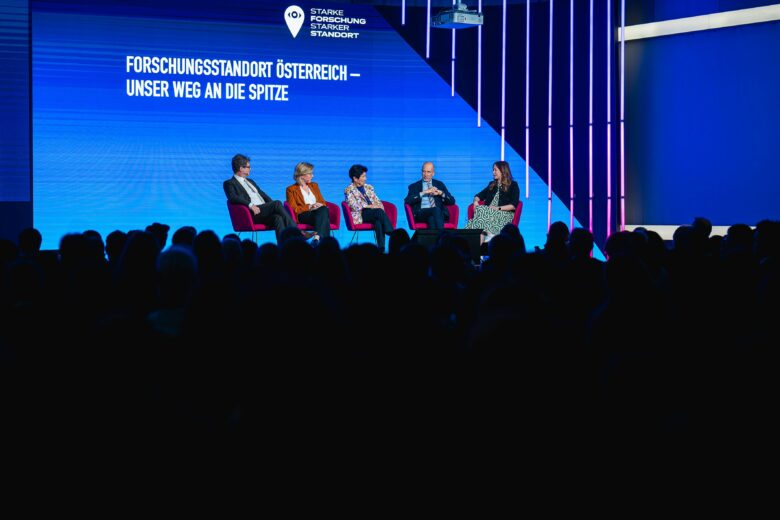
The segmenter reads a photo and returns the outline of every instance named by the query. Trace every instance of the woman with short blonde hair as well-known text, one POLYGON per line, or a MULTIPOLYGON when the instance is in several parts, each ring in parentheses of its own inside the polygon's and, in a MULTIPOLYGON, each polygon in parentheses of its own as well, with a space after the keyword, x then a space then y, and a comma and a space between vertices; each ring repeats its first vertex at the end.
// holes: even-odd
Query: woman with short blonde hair
POLYGON ((296 166, 294 172, 293 178, 296 183, 298 183, 299 178, 303 176, 308 174, 313 173, 314 166, 310 163, 306 162, 299 162, 296 166))
POLYGON ((307 162, 300 162, 295 166, 293 177, 296 183, 286 188, 286 199, 294 214, 297 222, 313 226, 315 230, 314 241, 330 236, 330 220, 327 205, 316 182, 312 182, 314 166, 307 162))

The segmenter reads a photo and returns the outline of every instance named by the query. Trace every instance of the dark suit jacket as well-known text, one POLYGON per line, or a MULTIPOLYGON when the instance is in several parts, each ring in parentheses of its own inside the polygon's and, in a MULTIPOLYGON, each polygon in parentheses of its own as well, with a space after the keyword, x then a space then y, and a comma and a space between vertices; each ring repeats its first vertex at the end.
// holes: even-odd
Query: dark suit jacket
MULTIPOLYGON (((423 183, 422 179, 408 186, 408 193, 404 201, 407 204, 412 208, 413 215, 417 216, 421 208, 421 203, 422 199, 420 193, 423 189, 423 183)), ((435 203, 438 207, 441 207, 445 220, 450 214, 445 206, 455 204, 455 199, 447 189, 444 183, 432 178, 432 185, 444 193, 443 195, 434 197, 435 203)))
MULTIPOLYGON (((229 202, 235 204, 240 204, 248 207, 251 202, 249 195, 246 190, 235 177, 232 177, 223 183, 223 188, 229 202)), ((260 189, 254 181, 246 177, 246 181, 251 183, 252 186, 256 188, 258 192, 265 202, 271 202, 273 199, 260 189)))

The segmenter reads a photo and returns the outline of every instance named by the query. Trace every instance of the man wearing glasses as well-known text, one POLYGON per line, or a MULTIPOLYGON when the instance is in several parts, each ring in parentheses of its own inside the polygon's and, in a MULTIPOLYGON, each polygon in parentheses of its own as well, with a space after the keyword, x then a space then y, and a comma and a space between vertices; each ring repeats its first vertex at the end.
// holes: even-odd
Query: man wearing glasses
POLYGON ((248 178, 251 169, 249 157, 238 153, 232 160, 232 168, 234 175, 222 184, 229 203, 248 206, 252 214, 253 222, 271 226, 276 230, 277 243, 279 243, 282 230, 288 227, 295 227, 294 221, 279 200, 274 200, 259 188, 254 181, 248 178))

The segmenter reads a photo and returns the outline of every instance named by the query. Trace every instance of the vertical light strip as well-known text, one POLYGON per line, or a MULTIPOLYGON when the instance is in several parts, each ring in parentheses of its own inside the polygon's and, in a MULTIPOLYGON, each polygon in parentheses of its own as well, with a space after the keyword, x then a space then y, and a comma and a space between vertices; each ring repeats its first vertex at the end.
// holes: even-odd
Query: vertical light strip
POLYGON ((611 177, 612 173, 611 169, 612 163, 611 136, 612 113, 611 112, 611 62, 613 39, 613 27, 611 11, 612 0, 607 0, 607 68, 607 150, 606 166, 607 178, 607 203, 606 207, 607 211, 606 220, 606 239, 611 233, 612 225, 611 220, 612 188, 611 177))
POLYGON ((502 33, 502 68, 501 91, 501 160, 505 160, 505 100, 506 78, 506 31, 507 9, 507 0, 503 0, 502 33))
POLYGON ((553 57, 553 28, 554 0, 550 0, 549 21, 549 39, 548 62, 548 126, 547 131, 548 137, 547 160, 547 176, 548 194, 547 192, 548 214, 547 222, 549 230, 551 222, 552 196, 552 105, 553 57))
POLYGON ((573 50, 574 32, 574 0, 570 0, 570 45, 569 54, 570 62, 569 66, 570 80, 570 95, 569 104, 570 108, 569 127, 569 143, 570 203, 570 231, 574 226, 574 108, 573 104, 574 100, 573 50))
MULTIPOLYGON (((589 231, 593 233, 593 70, 594 48, 594 21, 593 17, 594 9, 594 0, 590 0, 589 7, 589 102, 588 135, 588 180, 589 186, 588 190, 589 210, 589 231)), ((606 0, 608 3, 612 0, 606 0)))
POLYGON ((430 31, 431 9, 431 0, 427 0, 427 7, 426 30, 426 59, 430 59, 430 31))
MULTIPOLYGON (((482 87, 482 28, 481 24, 478 28, 478 42, 477 73, 477 127, 481 127, 482 87)), ((479 4, 478 9, 481 14, 482 11, 482 0, 479 0, 479 4)))
POLYGON ((405 25, 406 19, 406 0, 402 0, 402 5, 401 20, 401 24, 404 25, 405 25))
MULTIPOLYGON (((452 28, 452 39, 451 62, 451 97, 454 97, 455 93, 455 70, 456 48, 456 30, 452 28)), ((453 0, 453 7, 454 9, 456 0, 453 0)))
POLYGON ((529 197, 530 176, 529 178, 530 164, 530 106, 529 102, 530 98, 530 12, 530 2, 526 2, 526 68, 525 103, 525 173, 526 199, 530 198, 529 197))
POLYGON ((625 89, 625 0, 621 0, 621 41, 620 100, 620 197, 621 219, 621 231, 625 231, 625 136, 625 129, 624 122, 625 116, 624 111, 625 89))

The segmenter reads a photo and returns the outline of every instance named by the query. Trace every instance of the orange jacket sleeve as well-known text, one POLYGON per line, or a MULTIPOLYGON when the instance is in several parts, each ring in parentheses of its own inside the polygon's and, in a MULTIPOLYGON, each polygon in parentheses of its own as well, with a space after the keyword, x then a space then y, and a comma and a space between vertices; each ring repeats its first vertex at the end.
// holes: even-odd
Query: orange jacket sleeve
MULTIPOLYGON (((286 199, 296 216, 297 216, 304 212, 309 211, 308 206, 303 199, 303 195, 298 184, 290 185, 286 190, 286 199)), ((325 201, 317 184, 312 182, 309 186, 315 196, 316 200, 324 205, 325 201)))
POLYGON ((303 212, 308 211, 308 207, 305 203, 298 184, 294 184, 286 188, 286 199, 296 216, 303 212))

